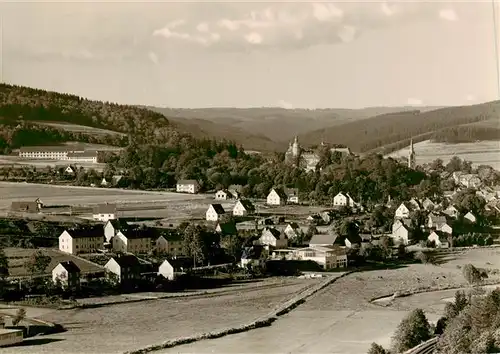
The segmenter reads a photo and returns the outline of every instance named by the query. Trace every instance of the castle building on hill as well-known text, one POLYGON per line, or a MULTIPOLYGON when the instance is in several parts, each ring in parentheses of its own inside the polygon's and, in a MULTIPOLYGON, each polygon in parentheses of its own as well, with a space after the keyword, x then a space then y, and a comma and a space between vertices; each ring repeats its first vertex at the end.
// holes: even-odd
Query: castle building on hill
POLYGON ((411 138, 410 143, 410 144, 408 156, 408 168, 413 169, 415 168, 416 164, 416 156, 413 143, 413 141, 411 138))
MULTIPOLYGON (((292 143, 291 141, 287 150, 285 153, 285 162, 291 164, 297 164, 301 167, 308 171, 314 171, 316 167, 320 160, 319 155, 316 151, 306 149, 301 146, 298 141, 298 137, 296 135, 292 143)), ((348 155, 352 155, 352 153, 348 147, 331 147, 330 150, 332 153, 337 152, 344 156, 348 155)), ((327 146, 323 141, 320 146, 327 146)))

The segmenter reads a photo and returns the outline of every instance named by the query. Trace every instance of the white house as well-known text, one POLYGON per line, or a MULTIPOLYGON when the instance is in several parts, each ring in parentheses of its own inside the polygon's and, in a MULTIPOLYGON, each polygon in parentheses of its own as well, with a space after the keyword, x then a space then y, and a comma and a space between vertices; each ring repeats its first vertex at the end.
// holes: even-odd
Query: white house
POLYGON ((447 222, 447 220, 445 216, 441 215, 437 215, 433 213, 430 213, 428 217, 427 226, 429 228, 433 228, 437 230, 441 230, 442 226, 446 224, 447 222))
POLYGON ((298 224, 294 222, 290 223, 288 223, 283 232, 287 235, 288 239, 294 239, 298 237, 302 232, 302 231, 298 224))
POLYGON ((176 185, 176 192, 183 193, 187 193, 194 194, 198 193, 200 189, 200 185, 198 181, 194 180, 179 180, 176 185))
POLYGON ((158 275, 162 275, 166 279, 171 280, 175 280, 176 276, 180 273, 182 273, 190 267, 192 266, 191 260, 183 258, 174 258, 170 259, 165 259, 159 267, 158 271, 158 275))
POLYGON ((283 190, 279 188, 273 188, 268 195, 266 201, 268 205, 277 205, 275 206, 287 204, 286 203, 287 199, 287 197, 283 190))
POLYGON ((118 282, 122 283, 135 280, 140 278, 140 272, 141 264, 139 260, 135 255, 128 254, 117 257, 113 257, 103 266, 108 274, 110 273, 114 275, 118 281, 118 282))
POLYGON ((339 207, 345 206, 349 207, 354 208, 357 204, 348 193, 344 193, 340 192, 334 197, 333 201, 333 205, 339 207))
POLYGON ((223 222, 225 223, 218 222, 215 228, 215 231, 221 235, 226 236, 233 236, 238 234, 238 229, 237 231, 236 223, 232 222, 223 222))
POLYGON ((104 227, 104 234, 105 242, 110 243, 112 238, 120 231, 124 231, 130 227, 128 223, 125 221, 121 219, 112 219, 107 221, 104 227))
POLYGON ((101 186, 108 186, 109 183, 108 182, 106 179, 107 178, 102 178, 101 182, 101 186))
POLYGON ((410 207, 407 203, 403 202, 396 210, 395 213, 395 217, 398 218, 408 218, 410 214, 410 207))
POLYGON ((116 204, 111 204, 105 203, 107 204, 99 204, 95 209, 94 207, 93 216, 94 220, 98 221, 107 222, 108 220, 112 220, 117 218, 117 209, 116 204))
POLYGON ((440 231, 433 231, 428 237, 428 241, 434 242, 435 246, 438 248, 447 248, 449 247, 448 234, 444 233, 440 231))
POLYGON ((422 203, 422 207, 426 210, 431 210, 435 208, 436 206, 434 202, 433 202, 428 198, 426 198, 422 203))
POLYGON ((473 174, 463 174, 461 175, 460 175, 458 179, 459 179, 458 183, 467 188, 479 188, 482 184, 481 180, 477 175, 473 174))
POLYGON ((396 227, 393 223, 393 230, 391 236, 395 242, 401 243, 405 245, 408 245, 410 236, 410 230, 405 224, 401 223, 396 225, 399 225, 397 226, 396 227))
POLYGON ((73 254, 92 253, 103 247, 104 236, 101 228, 83 228, 81 229, 70 229, 63 231, 59 237, 59 250, 66 253, 73 254))
POLYGON ((141 253, 148 253, 152 248, 152 234, 150 230, 137 228, 135 229, 127 229, 122 231, 118 231, 116 235, 112 238, 112 248, 114 252, 132 253, 136 254, 141 253))
POLYGON ((477 218, 473 213, 469 211, 468 213, 464 215, 464 219, 467 220, 472 223, 476 223, 477 219, 477 218))
POLYGON ((218 190, 215 194, 215 200, 228 200, 228 199, 232 198, 232 194, 227 190, 218 190))
POLYGON ((235 216, 246 216, 251 215, 255 212, 255 208, 253 204, 248 200, 244 199, 241 199, 236 202, 232 212, 234 217, 235 216))
POLYGON ((231 185, 228 187, 228 191, 232 196, 233 198, 237 199, 241 197, 241 193, 243 189, 243 186, 241 185, 231 185))
POLYGON ((259 244, 267 246, 271 246, 275 248, 286 248, 288 245, 288 239, 286 234, 282 233, 278 230, 273 228, 264 228, 261 235, 259 239, 259 244))
POLYGON ((299 204, 299 192, 298 188, 286 188, 285 187, 284 192, 287 196, 287 203, 294 204, 299 204))
POLYGON ((451 205, 449 206, 442 212, 453 218, 457 218, 459 213, 455 206, 451 205))
POLYGON ((80 268, 72 261, 62 261, 55 266, 52 271, 52 277, 54 284, 60 284, 64 288, 74 289, 78 289, 80 285, 80 268))
POLYGON ((182 241, 183 240, 166 237, 168 236, 160 235, 155 242, 156 252, 167 254, 173 256, 178 256, 182 255, 182 241))
POLYGON ((440 229, 436 231, 440 231, 447 234, 452 235, 453 231, 453 228, 449 225, 446 223, 443 225, 442 225, 440 229))
POLYGON ((220 218, 224 216, 225 212, 225 211, 221 204, 211 204, 206 212, 206 220, 209 221, 216 221, 220 220, 220 218))
POLYGON ((312 247, 308 247, 295 250, 294 253, 298 259, 306 261, 313 261, 319 264, 322 268, 326 269, 339 268, 343 268, 347 266, 347 254, 344 248, 337 246, 316 246, 312 247))
POLYGON ((73 168, 70 164, 69 167, 68 165, 64 171, 66 173, 71 175, 75 173, 76 172, 76 168, 73 168))
POLYGON ((415 198, 411 198, 409 202, 408 202, 410 205, 410 209, 418 210, 422 209, 421 208, 419 201, 415 198))

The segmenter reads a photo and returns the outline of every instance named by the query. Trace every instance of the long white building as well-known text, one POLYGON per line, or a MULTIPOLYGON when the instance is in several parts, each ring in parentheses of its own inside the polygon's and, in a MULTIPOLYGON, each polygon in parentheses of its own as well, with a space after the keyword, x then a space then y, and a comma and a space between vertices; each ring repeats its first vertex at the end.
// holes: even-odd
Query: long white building
POLYGON ((98 151, 92 150, 87 151, 83 148, 78 146, 73 147, 67 146, 28 146, 19 148, 19 157, 29 159, 52 160, 59 160, 81 162, 85 162, 98 163, 98 151))

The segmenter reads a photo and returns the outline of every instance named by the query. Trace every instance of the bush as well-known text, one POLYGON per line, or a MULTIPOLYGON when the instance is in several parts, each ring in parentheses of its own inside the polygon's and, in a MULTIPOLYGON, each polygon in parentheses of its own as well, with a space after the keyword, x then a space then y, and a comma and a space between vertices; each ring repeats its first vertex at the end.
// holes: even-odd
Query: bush
POLYGON ((17 310, 16 314, 12 320, 12 322, 13 326, 17 326, 26 316, 26 310, 23 308, 21 308, 17 310))
POLYGON ((368 354, 388 354, 386 350, 380 345, 376 343, 372 343, 370 348, 367 353, 368 354))
POLYGON ((401 353, 410 349, 431 338, 431 327, 422 309, 415 309, 406 317, 402 320, 395 333, 392 339, 392 351, 396 353, 401 353))
POLYGON ((462 273, 464 277, 470 285, 474 285, 477 284, 482 281, 483 277, 483 274, 475 267, 471 264, 467 264, 462 268, 462 273))

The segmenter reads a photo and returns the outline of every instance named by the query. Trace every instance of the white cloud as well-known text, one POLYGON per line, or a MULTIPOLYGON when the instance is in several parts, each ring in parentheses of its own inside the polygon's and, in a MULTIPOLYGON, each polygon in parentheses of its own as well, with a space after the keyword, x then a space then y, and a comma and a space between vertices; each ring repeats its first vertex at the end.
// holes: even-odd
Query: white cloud
POLYGON ((424 102, 420 99, 416 98, 408 98, 407 103, 407 104, 411 106, 416 106, 424 104, 422 103, 424 102))
POLYGON ((440 18, 448 21, 457 21, 458 19, 458 17, 456 13, 453 9, 442 9, 441 11, 440 9, 439 16, 440 18))
POLYGON ((148 57, 151 61, 152 62, 156 65, 159 63, 159 59, 156 53, 151 51, 148 53, 148 57))
POLYGON ((201 32, 205 33, 209 31, 209 27, 207 23, 205 22, 201 22, 203 23, 199 23, 196 28, 199 32, 201 32))
POLYGON ((278 107, 286 109, 293 109, 293 105, 291 103, 284 100, 279 100, 277 103, 278 107))
POLYGON ((161 29, 154 31, 154 35, 160 35, 171 41, 196 43, 204 46, 236 51, 254 48, 267 49, 298 49, 318 45, 325 45, 351 42, 364 32, 371 29, 386 26, 392 26, 396 23, 402 24, 413 19, 435 13, 439 8, 433 7, 429 13, 430 4, 406 2, 394 4, 389 0, 382 3, 357 5, 350 2, 334 3, 313 3, 309 2, 295 3, 273 3, 273 5, 264 5, 256 3, 248 4, 248 11, 231 16, 228 11, 224 16, 210 20, 205 18, 203 22, 198 21, 193 23, 186 22, 182 20, 175 21, 161 29))
POLYGON ((253 32, 246 35, 245 36, 246 41, 249 43, 254 44, 258 44, 262 43, 262 37, 259 33, 253 32))

